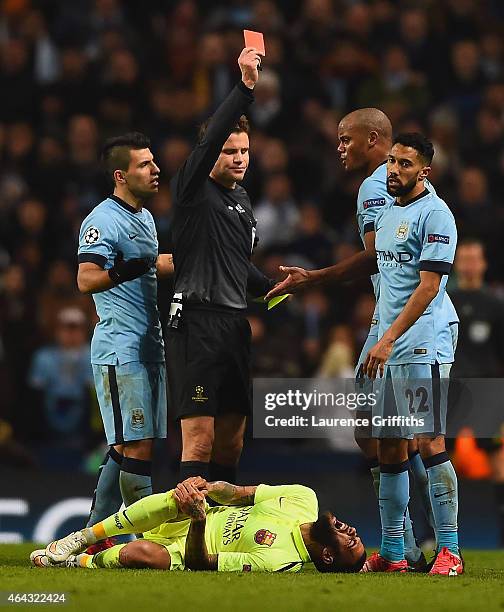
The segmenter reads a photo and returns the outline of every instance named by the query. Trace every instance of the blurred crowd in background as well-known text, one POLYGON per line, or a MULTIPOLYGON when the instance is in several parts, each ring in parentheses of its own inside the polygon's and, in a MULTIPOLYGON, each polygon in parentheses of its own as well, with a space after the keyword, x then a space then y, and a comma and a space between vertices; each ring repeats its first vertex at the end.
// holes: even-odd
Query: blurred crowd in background
MULTIPOLYGON (((110 190, 99 165, 99 147, 104 138, 134 129, 148 133, 161 174, 161 187, 149 206, 157 223, 161 252, 170 252, 171 201, 168 182, 192 148, 199 124, 217 107, 240 77, 236 60, 243 45, 243 27, 265 33, 267 53, 249 117, 252 125, 251 164, 245 181, 258 221, 257 265, 272 276, 278 276, 278 264, 325 267, 360 250, 355 220, 356 193, 363 176, 344 173, 339 162, 337 128, 343 114, 358 107, 377 106, 388 114, 396 131, 422 131, 432 139, 436 150, 431 179, 456 216, 460 238, 477 238, 484 244, 487 264, 486 289, 495 301, 495 326, 504 320, 504 252, 502 248, 504 161, 504 4, 498 0, 274 0, 150 0, 146 3, 130 0, 1 0, 0 13, 0 460, 18 464, 83 466, 85 457, 104 440, 89 367, 89 338, 96 318, 91 297, 78 294, 75 278, 78 231, 83 218, 110 190)), ((333 291, 310 291, 267 314, 263 306, 251 304, 255 376, 352 376, 353 364, 366 336, 374 305, 370 282, 364 282, 333 291)), ((160 283, 160 312, 165 316, 170 302, 170 282, 160 283)), ((495 375, 503 375, 504 357, 495 352, 495 375)), ((457 275, 451 275, 450 289, 457 290, 457 275)))

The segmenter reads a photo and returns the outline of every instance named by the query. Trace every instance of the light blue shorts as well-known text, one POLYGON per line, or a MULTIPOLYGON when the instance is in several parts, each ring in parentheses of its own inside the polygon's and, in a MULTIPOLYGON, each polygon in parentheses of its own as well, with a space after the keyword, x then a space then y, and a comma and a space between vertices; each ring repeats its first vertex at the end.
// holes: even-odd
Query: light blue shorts
POLYGON ((103 365, 93 364, 93 372, 96 390, 108 445, 122 444, 126 442, 154 438, 167 438, 167 428, 166 372, 164 363, 150 363, 133 362, 122 365, 103 365))
POLYGON ((449 375, 452 364, 419 364, 385 365, 383 377, 377 395, 377 402, 372 411, 372 438, 405 438, 410 439, 416 435, 425 435, 432 437, 446 433, 446 422, 448 398, 449 375))

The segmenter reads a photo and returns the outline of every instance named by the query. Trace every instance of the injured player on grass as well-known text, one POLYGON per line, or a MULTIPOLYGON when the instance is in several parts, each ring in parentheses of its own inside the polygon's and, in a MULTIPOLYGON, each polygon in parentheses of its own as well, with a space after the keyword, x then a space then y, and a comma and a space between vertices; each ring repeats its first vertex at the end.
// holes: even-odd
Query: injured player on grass
POLYGON ((36 567, 125 568, 143 568, 179 570, 188 569, 193 570, 295 572, 314 567, 322 572, 359 572, 366 558, 364 546, 355 529, 337 518, 330 511, 319 515, 317 498, 314 490, 301 485, 259 486, 238 486, 223 482, 208 482, 199 477, 191 477, 169 492, 145 497, 97 524, 50 543, 45 549, 34 551, 29 558, 36 567), (93 555, 83 552, 89 546, 110 536, 143 532, 143 538, 130 543, 118 545, 93 555), (205 500, 206 495, 221 505, 209 507, 205 500))

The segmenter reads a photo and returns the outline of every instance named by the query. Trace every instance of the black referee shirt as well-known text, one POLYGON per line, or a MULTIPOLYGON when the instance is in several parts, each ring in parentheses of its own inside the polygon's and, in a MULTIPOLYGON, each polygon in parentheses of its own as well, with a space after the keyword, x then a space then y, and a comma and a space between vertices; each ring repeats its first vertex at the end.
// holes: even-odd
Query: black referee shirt
POLYGON ((458 344, 451 376, 460 378, 464 377, 477 378, 498 377, 504 375, 504 302, 483 286, 480 290, 467 290, 457 289, 449 293, 460 320, 458 344))
POLYGON ((225 143, 242 114, 245 114, 254 97, 252 91, 240 82, 219 107, 210 121, 204 140, 195 147, 184 164, 172 179, 172 191, 174 207, 174 216, 172 231, 175 277, 174 292, 182 292, 185 302, 210 304, 238 309, 246 309, 247 281, 251 293, 261 295, 271 287, 271 282, 249 262, 254 242, 256 221, 253 215, 250 201, 246 191, 239 185, 229 190, 208 177, 225 143))

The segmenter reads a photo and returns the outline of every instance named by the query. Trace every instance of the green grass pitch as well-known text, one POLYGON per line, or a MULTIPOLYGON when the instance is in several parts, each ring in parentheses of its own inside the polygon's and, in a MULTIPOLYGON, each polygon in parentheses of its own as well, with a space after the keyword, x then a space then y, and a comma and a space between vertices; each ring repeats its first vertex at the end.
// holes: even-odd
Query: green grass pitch
POLYGON ((48 604, 37 607, 89 612, 139 610, 151 612, 162 610, 191 612, 200 610, 204 612, 249 611, 267 612, 326 611, 391 612, 401 609, 405 612, 484 611, 504 610, 504 553, 493 551, 466 551, 465 556, 467 570, 465 575, 454 578, 437 578, 424 575, 322 575, 315 572, 296 574, 243 574, 172 572, 145 570, 117 570, 39 569, 29 567, 28 555, 35 546, 29 544, 0 546, 0 590, 2 594, 1 608, 36 607, 16 604, 5 607, 7 592, 65 592, 68 596, 66 605, 48 604))

